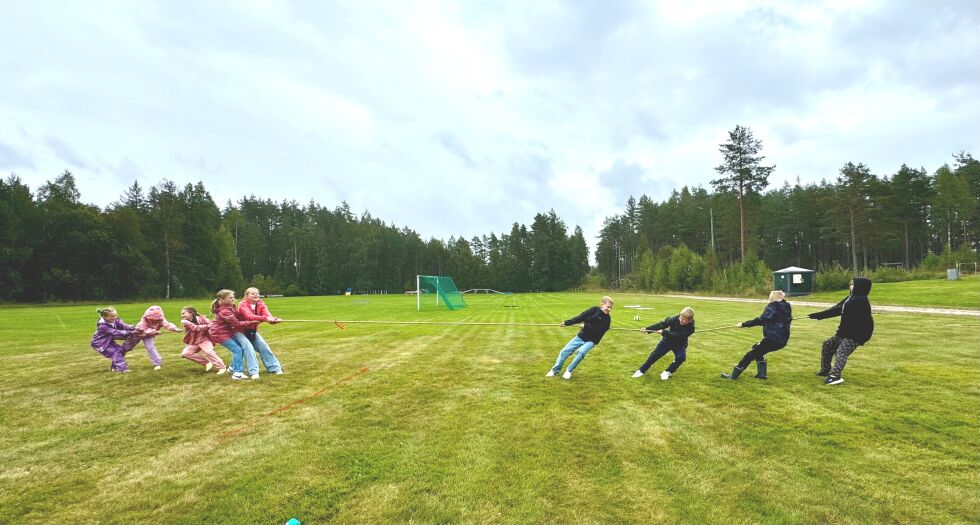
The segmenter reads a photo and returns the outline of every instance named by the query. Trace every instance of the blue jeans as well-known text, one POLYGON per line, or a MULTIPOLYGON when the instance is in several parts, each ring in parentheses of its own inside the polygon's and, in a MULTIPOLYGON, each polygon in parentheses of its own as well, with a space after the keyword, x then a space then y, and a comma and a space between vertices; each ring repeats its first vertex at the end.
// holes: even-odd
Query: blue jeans
POLYGON ((254 332, 252 336, 253 338, 252 343, 255 349, 259 352, 261 360, 267 371, 271 373, 278 373, 281 369, 281 365, 276 357, 271 350, 269 346, 258 332, 254 332))
POLYGON ((248 374, 253 375, 258 374, 259 370, 254 348, 243 333, 235 332, 232 338, 221 343, 225 347, 232 352, 232 359, 231 368, 233 372, 243 372, 243 356, 248 369, 248 374))
POLYGON ((573 372, 578 365, 584 358, 589 351, 595 346, 595 343, 583 340, 576 335, 560 352, 552 370, 556 373, 560 371, 564 363, 573 352, 575 352, 575 356, 572 362, 567 369, 569 373, 573 372))

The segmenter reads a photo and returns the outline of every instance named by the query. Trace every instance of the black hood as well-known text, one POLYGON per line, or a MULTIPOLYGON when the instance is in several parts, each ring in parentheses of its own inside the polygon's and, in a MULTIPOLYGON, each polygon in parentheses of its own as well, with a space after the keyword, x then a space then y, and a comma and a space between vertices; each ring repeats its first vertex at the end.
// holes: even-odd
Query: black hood
POLYGON ((872 287, 872 281, 866 278, 860 277, 854 277, 853 280, 854 284, 853 289, 851 293, 852 295, 867 296, 869 295, 872 287))

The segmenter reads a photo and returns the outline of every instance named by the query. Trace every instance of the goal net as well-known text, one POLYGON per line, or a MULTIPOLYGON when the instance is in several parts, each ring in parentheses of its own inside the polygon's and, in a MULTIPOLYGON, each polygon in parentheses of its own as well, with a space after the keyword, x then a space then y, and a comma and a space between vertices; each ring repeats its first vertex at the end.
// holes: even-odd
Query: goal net
POLYGON ((438 307, 441 301, 445 306, 451 310, 459 310, 466 306, 461 293, 450 276, 431 276, 417 275, 417 309, 421 310, 422 296, 423 293, 431 293, 435 298, 435 303, 438 307))

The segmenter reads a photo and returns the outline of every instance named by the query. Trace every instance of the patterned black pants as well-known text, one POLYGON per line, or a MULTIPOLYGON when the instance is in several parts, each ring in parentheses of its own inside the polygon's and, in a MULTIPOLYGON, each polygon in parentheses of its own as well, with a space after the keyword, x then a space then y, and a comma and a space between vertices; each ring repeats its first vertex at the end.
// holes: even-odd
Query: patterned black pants
POLYGON ((822 349, 821 364, 821 373, 825 374, 829 372, 829 376, 840 377, 850 355, 856 350, 859 345, 853 340, 846 338, 841 338, 836 335, 824 341, 822 349), (833 359, 833 367, 830 366, 833 359))

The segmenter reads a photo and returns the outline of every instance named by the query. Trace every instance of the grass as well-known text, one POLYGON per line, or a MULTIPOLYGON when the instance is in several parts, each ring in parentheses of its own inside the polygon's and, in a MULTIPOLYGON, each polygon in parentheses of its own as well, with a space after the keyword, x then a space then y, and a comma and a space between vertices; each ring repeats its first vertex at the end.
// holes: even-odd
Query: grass
MULTIPOLYGON (((889 305, 968 309, 980 309, 980 275, 964 277, 957 281, 937 280, 926 280, 885 283, 874 283, 869 298, 873 305, 889 305)), ((805 296, 801 300, 825 301, 835 303, 847 295, 848 291, 844 289, 834 292, 820 292, 805 296)))
MULTIPOLYGON (((878 314, 875 338, 851 357, 842 386, 825 388, 815 376, 821 340, 833 333, 837 321, 797 321, 789 347, 770 356, 769 381, 719 379, 761 334, 759 328, 695 334, 686 363, 669 382, 656 377, 668 362, 658 362, 645 379, 629 378, 658 339, 635 332, 611 331, 568 382, 543 376, 575 329, 504 326, 416 326, 349 324, 344 332, 329 324, 281 324, 262 328, 288 373, 242 384, 218 377, 177 356, 182 346, 177 335, 159 339, 164 369, 154 373, 141 345, 128 356, 133 373, 110 374, 107 361, 87 346, 96 318, 91 306, 4 309, 0 335, 5 372, 0 383, 0 523, 283 523, 292 516, 309 523, 601 523, 964 523, 980 521, 980 448, 977 441, 980 408, 977 336, 980 320, 901 314, 878 314)), ((271 311, 288 319, 417 320, 556 324, 598 301, 594 293, 469 297, 463 311, 415 310, 412 296, 372 296, 365 305, 341 297, 269 299, 271 311)), ((636 328, 677 312, 685 304, 676 299, 618 295, 613 326, 636 328), (639 313, 621 306, 640 303, 656 309, 639 313)), ((702 330, 757 316, 761 305, 690 300, 702 330)), ((123 320, 134 323, 147 304, 119 305, 123 320)), ((172 321, 184 302, 162 303, 172 321)), ((797 316, 816 309, 797 307, 797 316)))

